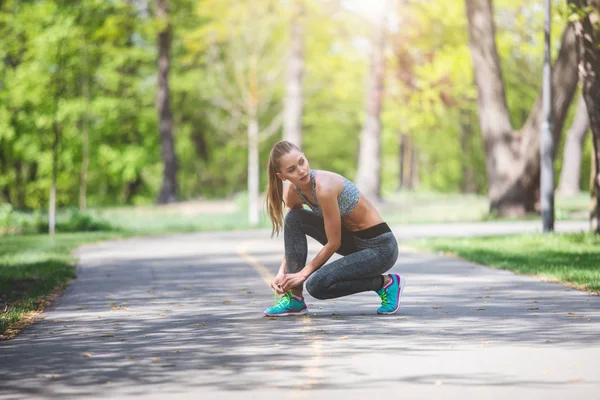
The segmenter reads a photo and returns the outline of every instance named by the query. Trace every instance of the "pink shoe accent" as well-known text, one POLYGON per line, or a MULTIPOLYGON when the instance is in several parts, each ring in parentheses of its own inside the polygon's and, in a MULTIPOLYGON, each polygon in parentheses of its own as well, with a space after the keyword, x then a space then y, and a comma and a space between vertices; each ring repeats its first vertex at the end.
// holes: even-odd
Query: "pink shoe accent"
POLYGON ((399 276, 395 274, 388 274, 388 275, 391 279, 389 283, 383 287, 384 291, 386 289, 394 283, 394 276, 399 276))

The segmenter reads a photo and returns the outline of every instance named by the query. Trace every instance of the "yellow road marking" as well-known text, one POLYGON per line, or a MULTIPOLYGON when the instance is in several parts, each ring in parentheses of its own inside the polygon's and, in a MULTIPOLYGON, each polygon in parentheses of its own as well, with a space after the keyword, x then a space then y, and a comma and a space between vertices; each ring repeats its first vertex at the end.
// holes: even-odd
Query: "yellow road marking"
POLYGON ((256 258, 249 254, 247 250, 249 246, 255 242, 252 241, 247 241, 242 243, 236 247, 236 253, 255 269, 255 270, 261 277, 266 284, 269 285, 275 277, 269 270, 266 266, 257 260, 256 258))
MULTIPOLYGON (((312 388, 322 377, 322 369, 323 347, 322 338, 318 336, 313 336, 315 329, 312 325, 312 319, 307 315, 302 317, 302 321, 306 324, 306 329, 302 330, 309 335, 311 343, 312 355, 307 364, 302 369, 307 376, 302 378, 299 382, 294 385, 294 390, 312 388)), ((236 253, 249 264, 253 267, 256 272, 260 275, 265 283, 269 286, 275 276, 268 270, 268 268, 254 257, 248 253, 248 249, 261 243, 260 241, 246 241, 239 244, 236 248, 236 253)))

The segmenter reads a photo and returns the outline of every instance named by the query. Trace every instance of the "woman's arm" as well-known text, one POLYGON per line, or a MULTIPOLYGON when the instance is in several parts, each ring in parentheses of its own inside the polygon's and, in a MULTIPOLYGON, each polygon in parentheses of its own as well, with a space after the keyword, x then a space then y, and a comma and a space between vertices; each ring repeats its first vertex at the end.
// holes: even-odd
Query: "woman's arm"
POLYGON ((327 262, 332 255, 338 250, 341 244, 341 219, 338 202, 337 201, 338 191, 336 187, 331 185, 323 185, 317 193, 324 220, 324 224, 327 241, 325 245, 312 261, 310 262, 300 271, 306 279, 314 272, 327 262))
POLYGON ((337 186, 335 181, 328 179, 316 187, 317 198, 323 214, 325 230, 327 238, 327 243, 315 257, 312 261, 307 264, 302 270, 294 274, 286 274, 281 283, 281 287, 283 292, 300 285, 308 279, 308 277, 328 261, 331 256, 338 250, 341 244, 341 218, 337 198, 340 190, 337 186))
MULTIPOLYGON (((302 208, 303 204, 301 199, 295 189, 295 186, 292 184, 284 185, 283 194, 283 200, 287 211, 288 211, 294 208, 302 208)), ((281 284, 287 272, 287 264, 286 259, 284 254, 284 256, 277 274, 273 281, 271 283, 271 288, 280 293, 284 293, 283 289, 276 285, 281 284)))
MULTIPOLYGON (((295 189, 295 185, 289 184, 284 186, 283 199, 287 212, 294 208, 303 208, 303 204, 301 199, 295 189)), ((278 273, 281 274, 285 274, 287 271, 287 266, 285 256, 284 256, 283 260, 280 266, 278 273)))

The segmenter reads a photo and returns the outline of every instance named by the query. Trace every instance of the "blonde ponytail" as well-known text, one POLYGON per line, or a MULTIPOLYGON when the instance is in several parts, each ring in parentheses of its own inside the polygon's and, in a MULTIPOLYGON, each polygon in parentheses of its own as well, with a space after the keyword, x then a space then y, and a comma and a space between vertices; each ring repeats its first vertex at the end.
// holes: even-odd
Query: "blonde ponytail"
POLYGON ((286 141, 280 141, 272 148, 269 159, 268 166, 268 186, 266 200, 266 205, 267 211, 272 223, 272 237, 276 234, 278 235, 283 227, 283 182, 276 174, 279 172, 280 166, 279 162, 281 157, 293 149, 299 150, 299 148, 293 143, 286 141))

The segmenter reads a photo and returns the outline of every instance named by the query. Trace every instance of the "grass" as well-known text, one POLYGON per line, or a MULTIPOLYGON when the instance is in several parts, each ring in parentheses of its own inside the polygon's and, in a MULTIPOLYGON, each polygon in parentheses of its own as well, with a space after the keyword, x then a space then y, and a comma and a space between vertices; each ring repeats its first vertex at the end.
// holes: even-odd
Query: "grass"
MULTIPOLYGON (((103 217, 109 221, 114 228, 121 231, 143 235, 151 235, 209 231, 228 231, 254 228, 249 223, 246 210, 237 209, 232 212, 198 213, 189 215, 158 209, 154 207, 147 208, 110 210, 102 210, 103 217)), ((259 225, 255 228, 266 228, 271 226, 265 213, 261 213, 259 225)))
POLYGON ((600 295, 600 236, 589 233, 556 234, 534 234, 514 235, 502 237, 496 237, 453 239, 426 239, 410 242, 411 247, 439 252, 451 253, 472 262, 512 271, 521 274, 531 275, 549 280, 562 282, 600 295))
MULTIPOLYGON (((459 222, 502 221, 507 219, 495 217, 489 214, 489 202, 486 196, 474 194, 419 192, 395 192, 386 196, 387 205, 381 208, 382 217, 390 224, 436 223, 459 222)), ((588 208, 591 196, 587 192, 583 192, 575 196, 567 197, 556 195, 555 200, 555 220, 584 220, 588 218, 588 208)), ((538 215, 532 214, 520 220, 531 219, 540 219, 538 215)))
MULTIPOLYGON (((74 209, 59 210, 57 217, 57 232, 92 231, 118 231, 141 235, 149 235, 207 231, 239 230, 253 228, 248 221, 247 206, 248 202, 246 194, 241 194, 230 200, 204 201, 193 201, 161 206, 133 206, 90 209, 85 213, 80 213, 74 209)), ((387 224, 397 224, 496 221, 503 220, 489 215, 487 197, 473 194, 455 194, 424 192, 398 192, 385 195, 385 202, 377 207, 387 224)), ((26 213, 9 209, 3 209, 0 205, 0 234, 43 233, 47 231, 47 217, 39 212, 26 213)), ((556 197, 556 220, 587 219, 587 209, 589 202, 589 194, 585 193, 574 197, 556 197)), ((258 228, 270 228, 271 224, 266 213, 262 209, 258 228)), ((533 214, 524 219, 539 219, 538 215, 533 214)))
POLYGON ((0 336, 11 337, 30 322, 32 316, 43 309, 66 285, 75 275, 76 260, 71 254, 72 250, 83 244, 114 238, 124 237, 122 233, 80 233, 58 234, 52 238, 46 235, 14 236, 3 237, 0 243, 0 304, 0 336), (7 303, 9 312, 3 312, 7 303))

